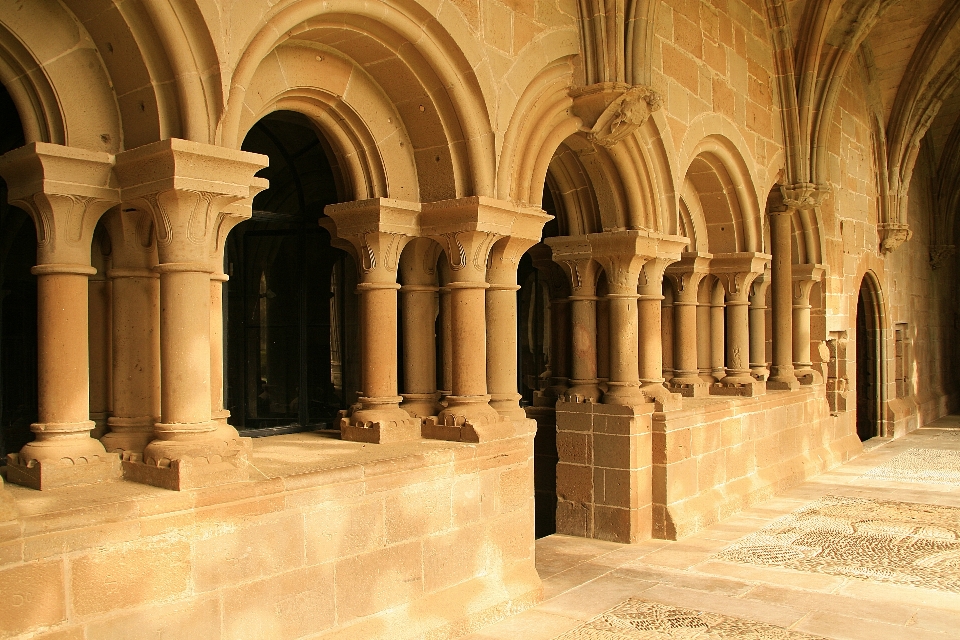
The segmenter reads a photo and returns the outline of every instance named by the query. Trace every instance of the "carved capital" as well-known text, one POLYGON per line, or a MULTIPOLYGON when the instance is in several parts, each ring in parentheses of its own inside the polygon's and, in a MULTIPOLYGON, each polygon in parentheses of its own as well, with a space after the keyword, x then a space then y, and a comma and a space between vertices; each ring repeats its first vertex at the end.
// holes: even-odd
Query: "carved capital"
POLYGON ((677 302, 697 302, 698 290, 701 279, 709 273, 712 254, 701 252, 683 252, 680 261, 669 266, 665 271, 665 276, 670 280, 673 287, 677 302))
POLYGON ((947 259, 955 255, 956 251, 955 245, 931 245, 929 252, 929 256, 931 268, 935 270, 941 267, 947 259))
POLYGON ((820 206, 830 193, 829 185, 819 185, 811 183, 798 183, 790 185, 780 184, 780 192, 784 206, 788 209, 793 210, 799 210, 812 209, 820 206))
POLYGON ((734 300, 747 300, 750 294, 753 281, 762 275, 771 262, 771 256, 767 254, 748 252, 740 252, 736 253, 715 254, 711 261, 710 272, 716 276, 723 286, 728 296, 734 300))
POLYGON ((587 235, 589 240, 594 258, 603 266, 610 294, 636 294, 640 273, 645 262, 657 256, 657 235, 646 231, 633 230, 605 232, 587 235))
POLYGON ((574 100, 573 111, 584 123, 584 131, 588 140, 592 142, 608 148, 612 147, 643 125, 652 113, 660 109, 662 105, 662 97, 649 86, 607 82, 572 89, 571 96, 574 100))
POLYGON ((880 223, 878 226, 878 234, 880 238, 880 250, 882 254, 888 254, 895 250, 901 245, 912 237, 913 233, 909 228, 907 224, 901 223, 880 223))
POLYGON ((794 305, 807 305, 809 302, 809 294, 814 284, 821 281, 826 272, 826 266, 817 264, 794 264, 792 267, 792 274, 793 290, 792 295, 794 305))

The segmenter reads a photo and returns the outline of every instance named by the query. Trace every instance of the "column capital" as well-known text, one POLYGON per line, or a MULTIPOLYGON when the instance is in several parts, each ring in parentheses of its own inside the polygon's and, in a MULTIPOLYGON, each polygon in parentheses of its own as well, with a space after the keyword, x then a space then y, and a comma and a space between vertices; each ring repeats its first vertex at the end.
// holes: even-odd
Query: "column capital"
POLYGON ((622 230, 591 234, 587 236, 591 245, 594 257, 603 267, 607 278, 607 283, 611 294, 636 294, 639 276, 645 262, 657 256, 658 234, 642 230, 622 230))
POLYGON ((26 210, 36 224, 38 263, 69 263, 89 265, 91 240, 97 223, 102 214, 121 200, 113 172, 115 157, 109 154, 42 142, 34 142, 0 156, 0 173, 7 183, 9 203, 26 210))
POLYGON ((640 275, 638 291, 644 296, 662 297, 662 282, 666 269, 671 265, 681 260, 683 250, 690 243, 686 237, 666 235, 658 238, 657 249, 657 254, 644 265, 640 275))
POLYGON ((437 242, 429 238, 419 237, 411 240, 401 255, 400 262, 400 279, 405 288, 417 286, 430 288, 434 291, 438 290, 438 267, 437 262, 442 249, 437 242))
POLYGON ((586 297, 595 296, 597 280, 600 272, 600 265, 593 257, 591 245, 587 236, 565 236, 548 238, 543 241, 550 247, 553 262, 560 266, 570 280, 571 286, 571 292, 573 296, 586 297))
POLYGON ((808 304, 809 294, 814 284, 820 281, 827 272, 826 266, 818 264, 793 264, 792 273, 793 290, 792 294, 795 306, 808 304))
POLYGON ((253 174, 268 165, 266 156, 205 144, 172 138, 143 146, 118 154, 114 171, 120 186, 120 194, 124 204, 150 212, 154 220, 161 262, 208 262, 218 250, 218 239, 227 235, 220 230, 225 221, 231 227, 237 223, 227 221, 237 213, 226 211, 232 205, 250 198, 264 185, 253 174))
POLYGON ((710 272, 710 264, 714 254, 703 252, 683 252, 679 261, 669 265, 665 271, 665 276, 671 280, 677 295, 676 302, 696 302, 700 280, 710 272))
POLYGON ((762 275, 769 264, 772 258, 769 254, 750 252, 737 252, 733 253, 715 254, 711 262, 711 273, 717 276, 731 300, 745 302, 748 298, 754 279, 762 275))
MULTIPOLYGON (((783 205, 788 210, 805 210, 819 207, 831 192, 829 185, 825 184, 802 183, 779 184, 779 193, 783 205)), ((772 214, 784 212, 779 210, 769 212, 772 214)))
POLYGON ((367 200, 328 205, 324 210, 330 222, 323 224, 333 236, 349 243, 353 247, 351 252, 357 258, 362 282, 396 282, 400 263, 400 256, 406 244, 420 234, 420 203, 381 198, 367 200))

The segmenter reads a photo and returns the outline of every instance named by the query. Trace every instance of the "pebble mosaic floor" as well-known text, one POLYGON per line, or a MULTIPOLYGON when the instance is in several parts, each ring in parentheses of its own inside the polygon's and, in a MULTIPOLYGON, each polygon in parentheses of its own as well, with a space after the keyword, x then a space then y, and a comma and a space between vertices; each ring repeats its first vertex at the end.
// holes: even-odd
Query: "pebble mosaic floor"
POLYGON ((872 469, 863 475, 864 478, 910 482, 933 483, 960 486, 960 451, 929 449, 909 449, 886 463, 872 469))
POLYGON ((700 611, 630 598, 580 626, 560 636, 555 640, 816 640, 822 640, 821 636, 815 636, 790 630, 764 623, 721 614, 700 611))
POLYGON ((717 560, 778 567, 956 592, 960 594, 960 508, 871 499, 828 495, 781 518, 753 534, 741 539, 718 554, 717 560))

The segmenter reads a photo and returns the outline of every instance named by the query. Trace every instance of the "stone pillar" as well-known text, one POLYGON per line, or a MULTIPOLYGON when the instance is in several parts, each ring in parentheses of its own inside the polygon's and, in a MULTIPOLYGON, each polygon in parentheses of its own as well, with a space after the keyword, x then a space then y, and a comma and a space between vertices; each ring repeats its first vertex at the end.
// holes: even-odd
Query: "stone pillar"
POLYGON ((136 209, 117 208, 105 215, 104 224, 110 235, 112 246, 113 265, 107 274, 113 286, 113 410, 108 422, 109 431, 101 440, 107 450, 140 454, 153 438, 154 424, 159 420, 160 408, 159 278, 154 269, 157 264, 156 241, 150 214, 136 209))
POLYGON ((91 241, 100 216, 120 200, 110 172, 115 159, 108 154, 45 143, 31 143, 0 157, 0 174, 8 182, 10 203, 30 213, 37 230, 37 266, 31 271, 38 277, 38 422, 30 426, 37 437, 18 453, 8 455, 8 481, 42 490, 75 484, 93 483, 120 477, 119 456, 107 453, 102 444, 89 435, 95 424, 90 419, 89 388, 88 278, 97 272, 91 265, 91 241))
POLYGON ((451 292, 448 285, 450 281, 449 267, 444 255, 440 255, 438 265, 442 285, 439 291, 439 302, 441 361, 441 377, 442 389, 438 390, 441 397, 441 405, 445 404, 445 397, 452 393, 453 366, 453 343, 452 320, 451 292))
POLYGON ((792 330, 792 277, 791 238, 793 209, 780 204, 768 202, 768 213, 770 221, 770 227, 772 262, 771 268, 773 355, 770 378, 767 383, 767 389, 790 390, 799 388, 799 383, 794 373, 792 347, 793 343, 792 330))
POLYGON ((99 439, 106 433, 112 403, 112 284, 107 275, 110 267, 112 250, 109 236, 99 224, 92 241, 92 264, 97 270, 97 274, 89 278, 88 317, 90 373, 90 418, 96 425, 90 436, 99 439))
POLYGON ((709 319, 710 333, 710 375, 714 380, 718 381, 726 375, 725 360, 725 312, 726 306, 723 286, 718 281, 711 286, 710 295, 709 319))
POLYGON ((674 371, 674 324, 673 293, 672 288, 666 281, 662 284, 661 319, 661 335, 663 376, 666 381, 672 379, 674 371))
POLYGON ((811 307, 809 299, 810 293, 814 284, 821 281, 826 269, 821 265, 809 264, 793 265, 792 274, 793 286, 792 290, 793 302, 793 343, 794 373, 801 385, 822 384, 823 380, 822 374, 814 369, 811 357, 811 307))
POLYGON ((570 280, 572 293, 570 297, 572 372, 570 386, 565 393, 566 398, 574 402, 598 402, 602 396, 598 376, 597 325, 597 303, 596 286, 601 266, 592 257, 590 242, 586 236, 564 236, 545 239, 546 243, 551 247, 553 261, 561 266, 570 280))
POLYGON ((685 238, 673 237, 660 237, 658 241, 658 251, 657 256, 644 264, 639 280, 638 321, 639 377, 642 392, 657 404, 657 412, 680 408, 680 396, 667 390, 664 386, 661 312, 664 271, 667 267, 680 259, 681 249, 689 243, 685 238))
POLYGON ((597 367, 598 385, 603 393, 607 390, 607 382, 609 378, 610 347, 609 336, 610 319, 609 308, 609 300, 607 296, 607 286, 605 277, 598 281, 596 310, 597 344, 596 348, 597 354, 597 367))
POLYGON ((399 407, 402 397, 398 395, 398 293, 400 286, 397 281, 401 253, 408 242, 420 233, 420 204, 381 198, 326 206, 325 212, 336 225, 336 236, 351 243, 359 259, 360 279, 357 289, 360 296, 360 317, 362 341, 361 361, 363 394, 359 399, 359 406, 348 416, 341 418, 340 429, 343 440, 376 443, 386 443, 419 439, 421 422, 399 407))
POLYGON ((708 384, 700 378, 698 363, 698 336, 697 325, 698 295, 700 282, 707 274, 712 254, 693 252, 682 253, 681 261, 667 268, 665 274, 672 284, 674 296, 673 308, 674 334, 674 376, 669 382, 670 389, 690 398, 708 395, 708 384))
POLYGON ((727 320, 726 327, 726 362, 725 375, 720 381, 723 386, 719 391, 739 395, 753 396, 764 392, 764 386, 751 375, 749 355, 750 347, 749 298, 753 280, 763 273, 770 256, 757 253, 745 252, 715 255, 711 264, 711 270, 718 278, 726 297, 727 320))
POLYGON ((766 293, 770 283, 770 276, 769 269, 766 269, 763 274, 754 279, 751 285, 749 298, 750 304, 749 318, 750 342, 750 360, 751 376, 760 381, 766 381, 769 375, 768 362, 766 358, 766 293))
POLYGON ((538 216, 531 211, 521 220, 527 223, 526 228, 520 228, 515 224, 511 236, 497 240, 492 249, 487 278, 489 285, 486 296, 487 350, 487 383, 491 398, 490 405, 503 417, 513 420, 526 420, 526 414, 518 403, 522 396, 518 391, 518 339, 517 292, 520 288, 517 283, 517 271, 521 257, 527 250, 539 241, 543 225, 550 218, 545 214, 538 216))
MULTIPOLYGON (((503 417, 490 404, 487 383, 487 327, 486 316, 487 264, 493 246, 501 237, 532 237, 521 229, 540 222, 535 234, 538 239, 543 224, 550 218, 538 210, 522 209, 511 203, 483 197, 464 198, 423 204, 421 219, 422 235, 436 240, 443 248, 452 279, 446 286, 450 291, 452 348, 452 393, 446 397, 446 408, 436 417, 426 418, 423 427, 424 438, 478 442, 513 436, 516 432, 513 421, 503 417)), ((517 388, 514 375, 513 394, 517 388)))
POLYGON ((632 406, 647 402, 647 397, 640 390, 638 340, 638 313, 637 308, 639 276, 645 262, 655 257, 657 252, 657 238, 647 232, 633 230, 590 234, 589 238, 595 259, 602 265, 607 277, 609 309, 609 373, 608 388, 602 400, 606 404, 632 406))
POLYGON ((124 456, 124 474, 132 480, 176 490, 234 482, 247 478, 246 445, 238 438, 224 438, 218 431, 219 423, 213 419, 211 383, 211 259, 223 239, 222 226, 228 223, 228 206, 249 198, 255 172, 268 164, 264 156, 178 139, 168 139, 118 154, 115 172, 120 182, 124 205, 150 213, 157 235, 160 282, 161 421, 154 426, 155 439, 145 448, 142 456, 124 456))
POLYGON ((400 407, 413 417, 423 418, 437 415, 443 408, 439 401, 440 394, 437 388, 436 353, 437 340, 436 325, 439 310, 437 262, 441 249, 437 243, 427 238, 416 238, 411 240, 401 255, 400 262, 403 356, 405 391, 401 394, 404 400, 400 407))

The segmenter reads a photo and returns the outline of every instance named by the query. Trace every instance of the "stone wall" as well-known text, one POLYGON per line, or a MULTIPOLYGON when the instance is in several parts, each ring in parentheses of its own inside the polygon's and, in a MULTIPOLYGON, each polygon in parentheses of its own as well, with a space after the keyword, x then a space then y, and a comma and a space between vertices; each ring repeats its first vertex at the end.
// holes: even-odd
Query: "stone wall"
POLYGON ((0 637, 129 639, 150 637, 219 639, 454 637, 538 602, 541 590, 533 559, 533 497, 532 432, 519 437, 480 445, 424 441, 393 445, 363 445, 306 434, 272 437, 255 442, 253 461, 259 480, 177 493, 124 481, 41 493, 8 485, 20 517, 0 525, 0 637))

